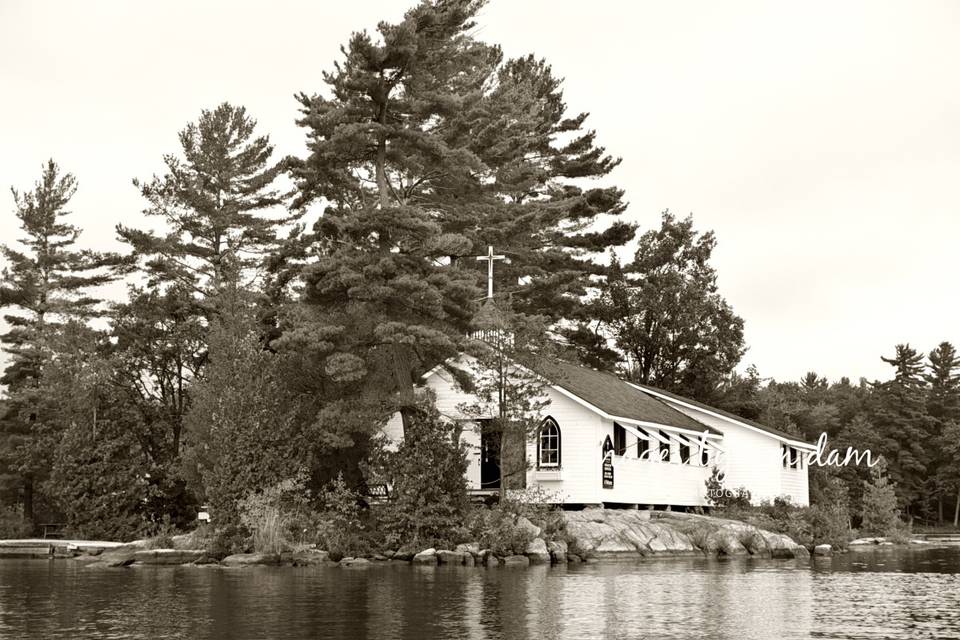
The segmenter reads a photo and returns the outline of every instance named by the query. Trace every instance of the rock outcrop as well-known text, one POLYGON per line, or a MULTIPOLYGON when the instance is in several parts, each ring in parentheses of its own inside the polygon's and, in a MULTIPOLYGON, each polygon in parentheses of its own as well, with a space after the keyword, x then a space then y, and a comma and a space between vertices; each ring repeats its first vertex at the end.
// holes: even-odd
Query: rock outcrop
POLYGON ((133 557, 134 564, 153 565, 176 565, 194 563, 198 561, 202 561, 207 555, 205 551, 200 550, 156 549, 151 550, 143 550, 134 552, 133 557))
POLYGON ((437 550, 433 548, 430 548, 414 555, 412 559, 413 564, 418 565, 435 565, 438 563, 437 554, 437 550))
POLYGON ((275 565, 280 563, 280 558, 279 554, 263 553, 246 553, 242 554, 236 554, 225 557, 221 562, 222 565, 227 566, 271 565, 275 565))
POLYGON ((333 564, 328 552, 314 549, 304 549, 306 550, 296 551, 291 555, 290 562, 295 566, 312 566, 329 564, 333 564))
POLYGON ((573 512, 564 512, 569 536, 573 539, 572 548, 578 555, 592 557, 628 557, 632 556, 713 554, 737 556, 753 555, 780 558, 809 558, 809 551, 785 535, 765 531, 741 522, 679 512, 594 509, 573 512))
POLYGON ((546 542, 541 538, 534 538, 527 546, 524 551, 524 555, 528 558, 531 564, 551 564, 551 556, 546 542))

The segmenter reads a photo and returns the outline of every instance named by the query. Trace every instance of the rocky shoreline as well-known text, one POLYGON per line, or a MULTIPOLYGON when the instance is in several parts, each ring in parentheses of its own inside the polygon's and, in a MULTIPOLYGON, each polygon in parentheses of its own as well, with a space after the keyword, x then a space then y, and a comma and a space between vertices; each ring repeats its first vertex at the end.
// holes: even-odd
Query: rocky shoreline
MULTIPOLYGON (((0 557, 35 557, 70 558, 93 567, 122 567, 134 565, 213 565, 227 567, 240 567, 256 565, 317 566, 360 566, 382 562, 403 563, 418 566, 518 566, 562 564, 657 557, 718 556, 797 559, 810 558, 810 551, 785 535, 762 530, 742 522, 700 515, 666 511, 595 509, 564 512, 566 531, 564 540, 545 540, 540 529, 521 517, 516 524, 529 529, 532 539, 522 554, 499 556, 475 542, 460 544, 453 549, 389 550, 363 558, 348 557, 335 559, 326 551, 310 548, 278 554, 258 553, 235 554, 219 559, 210 556, 205 550, 184 548, 148 549, 143 541, 128 544, 25 540, 18 548, 15 541, 0 542, 0 557)), ((815 550, 816 555, 829 555, 830 549, 826 546, 815 550)))

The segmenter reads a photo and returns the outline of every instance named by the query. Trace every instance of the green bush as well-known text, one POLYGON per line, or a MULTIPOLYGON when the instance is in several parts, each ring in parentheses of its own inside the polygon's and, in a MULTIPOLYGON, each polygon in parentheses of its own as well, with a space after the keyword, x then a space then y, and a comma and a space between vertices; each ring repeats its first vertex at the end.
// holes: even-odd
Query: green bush
POLYGON ((32 528, 31 523, 23 518, 22 514, 18 508, 12 506, 0 508, 0 539, 13 539, 30 537, 32 533, 32 528))
POLYGON ((203 547, 211 557, 220 560, 229 555, 251 551, 250 536, 243 528, 232 524, 213 531, 203 547))
POLYGON ((512 517, 514 521, 522 516, 541 529, 540 537, 547 541, 569 541, 566 529, 566 521, 560 508, 557 503, 556 497, 540 487, 530 489, 509 492, 507 499, 498 506, 499 510, 512 517))
POLYGON ((849 516, 843 504, 823 505, 814 505, 807 507, 799 507, 792 504, 786 499, 777 497, 773 502, 765 502, 755 506, 748 506, 737 504, 715 510, 714 515, 744 522, 761 529, 787 535, 799 544, 810 546, 824 543, 840 549, 846 548, 852 533, 849 527, 849 516))
POLYGON ((168 549, 174 547, 173 536, 179 532, 171 522, 169 516, 165 516, 163 521, 154 526, 148 535, 146 542, 146 548, 151 549, 168 549))
POLYGON ((458 426, 441 416, 435 406, 433 397, 429 395, 422 399, 406 430, 403 441, 396 452, 386 456, 386 474, 392 487, 390 501, 380 509, 379 523, 388 546, 408 546, 420 548, 449 546, 463 537, 465 520, 469 511, 465 472, 467 467, 466 452, 458 439, 458 426))
POLYGON ((711 471, 711 475, 705 482, 707 498, 713 507, 720 509, 742 508, 748 510, 751 506, 751 494, 746 488, 726 489, 723 474, 718 467, 714 466, 711 471))
POLYGON ((506 556, 523 554, 534 538, 532 531, 527 528, 517 525, 517 516, 509 511, 498 507, 479 510, 472 521, 472 535, 479 543, 481 548, 489 549, 497 556, 506 556))
POLYGON ((346 556, 356 557, 368 554, 371 550, 371 534, 364 520, 364 514, 355 492, 348 487, 341 473, 324 491, 321 497, 325 509, 319 516, 317 536, 318 542, 330 555, 332 559, 338 560, 346 556))
POLYGON ((247 496, 238 503, 238 512, 241 525, 249 532, 251 545, 254 551, 262 553, 279 553, 291 548, 291 532, 297 513, 305 502, 305 491, 303 481, 298 478, 285 480, 264 490, 247 496))

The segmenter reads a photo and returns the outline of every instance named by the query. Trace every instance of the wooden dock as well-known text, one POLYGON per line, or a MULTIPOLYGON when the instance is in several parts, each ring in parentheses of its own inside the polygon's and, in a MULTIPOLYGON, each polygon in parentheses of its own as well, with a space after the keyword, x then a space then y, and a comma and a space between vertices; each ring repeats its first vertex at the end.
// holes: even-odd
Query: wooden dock
POLYGON ((29 538, 31 539, 0 540, 0 559, 7 558, 57 558, 72 557, 83 554, 96 554, 105 550, 123 546, 123 543, 104 541, 29 538))

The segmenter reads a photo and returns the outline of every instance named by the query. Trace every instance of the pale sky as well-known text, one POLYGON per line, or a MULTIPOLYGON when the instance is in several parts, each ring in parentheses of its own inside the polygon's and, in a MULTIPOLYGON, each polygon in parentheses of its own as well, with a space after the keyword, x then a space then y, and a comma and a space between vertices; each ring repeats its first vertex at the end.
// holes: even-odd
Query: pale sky
MULTIPOLYGON (((927 352, 943 339, 960 344, 956 273, 960 201, 960 3, 949 1, 716 2, 492 0, 479 18, 479 37, 502 45, 508 57, 533 53, 547 59, 564 82, 571 111, 589 111, 601 144, 624 161, 610 180, 627 191, 628 217, 647 229, 658 224, 661 209, 693 214, 698 228, 715 230, 719 243, 714 260, 723 294, 745 320, 748 351, 743 364, 756 364, 762 375, 790 381, 811 370, 830 377, 889 377, 880 357, 905 340, 927 352)), ((162 171, 162 154, 177 150, 176 133, 202 110, 226 101, 245 105, 282 154, 302 154, 304 133, 295 126, 295 93, 323 91, 321 71, 329 69, 352 30, 373 29, 379 19, 396 20, 413 1, 292 2, 187 1, 141 2, 0 0, 0 241, 9 242, 17 233, 9 187, 30 188, 49 156, 78 177, 80 188, 72 203, 73 222, 85 228, 81 246, 115 250, 114 224, 139 225, 143 203, 130 180, 162 171)))

